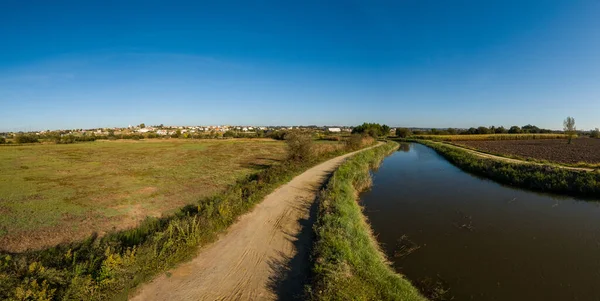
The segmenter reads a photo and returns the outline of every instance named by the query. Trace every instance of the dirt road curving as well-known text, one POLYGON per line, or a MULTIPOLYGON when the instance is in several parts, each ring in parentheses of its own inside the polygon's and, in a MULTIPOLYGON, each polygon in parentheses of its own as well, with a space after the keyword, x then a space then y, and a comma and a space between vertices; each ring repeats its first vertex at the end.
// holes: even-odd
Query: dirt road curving
POLYGON ((353 152, 330 160, 313 167, 279 188, 269 195, 250 212, 244 215, 217 241, 201 250, 195 259, 180 266, 142 286, 131 299, 136 300, 287 300, 300 298, 310 267, 308 256, 313 237, 312 228, 316 212, 316 195, 328 177, 353 152))

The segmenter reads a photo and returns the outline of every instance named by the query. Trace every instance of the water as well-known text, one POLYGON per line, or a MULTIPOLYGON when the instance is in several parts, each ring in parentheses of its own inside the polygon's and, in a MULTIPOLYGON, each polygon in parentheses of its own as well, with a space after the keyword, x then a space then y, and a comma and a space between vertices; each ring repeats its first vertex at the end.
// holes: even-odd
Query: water
POLYGON ((467 174, 451 164, 432 150, 420 144, 404 144, 399 151, 386 158, 378 171, 374 172, 374 187, 361 195, 361 201, 373 229, 394 267, 414 283, 437 282, 449 287, 451 295, 457 300, 600 300, 600 204, 571 198, 530 192, 512 188, 467 174), (411 253, 406 251, 416 249, 411 253))

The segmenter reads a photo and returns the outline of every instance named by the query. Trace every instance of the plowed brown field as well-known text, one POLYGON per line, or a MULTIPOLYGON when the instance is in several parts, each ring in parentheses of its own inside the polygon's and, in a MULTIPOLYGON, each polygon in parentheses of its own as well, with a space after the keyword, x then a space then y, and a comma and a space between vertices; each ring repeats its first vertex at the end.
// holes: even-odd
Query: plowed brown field
POLYGON ((572 144, 568 144, 566 139, 523 140, 480 141, 464 141, 458 142, 458 144, 477 149, 486 152, 495 154, 515 156, 528 159, 545 160, 553 162, 570 164, 583 163, 596 164, 600 163, 600 139, 582 138, 572 140, 572 144))

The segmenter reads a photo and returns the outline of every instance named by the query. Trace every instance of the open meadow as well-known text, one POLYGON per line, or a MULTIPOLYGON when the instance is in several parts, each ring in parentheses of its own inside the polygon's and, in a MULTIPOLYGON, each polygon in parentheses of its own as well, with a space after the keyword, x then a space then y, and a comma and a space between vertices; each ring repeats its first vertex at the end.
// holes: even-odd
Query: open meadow
MULTIPOLYGON (((195 140, 169 139, 136 141, 126 140, 89 142, 63 145, 45 144, 0 147, 0 250, 15 252, 52 246, 59 243, 80 240, 95 232, 100 233, 134 227, 147 216, 161 216, 168 214, 185 205, 221 191, 238 180, 283 160, 286 151, 284 142, 266 139, 195 140)), ((335 146, 323 143, 320 148, 330 148, 335 146)))

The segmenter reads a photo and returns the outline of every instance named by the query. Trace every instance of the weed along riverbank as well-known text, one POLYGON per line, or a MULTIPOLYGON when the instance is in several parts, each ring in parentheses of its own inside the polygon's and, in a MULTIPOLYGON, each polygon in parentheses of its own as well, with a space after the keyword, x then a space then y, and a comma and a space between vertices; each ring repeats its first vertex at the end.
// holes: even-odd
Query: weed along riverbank
POLYGON ((422 140, 405 140, 420 143, 433 149, 451 163, 468 172, 494 180, 500 183, 541 192, 547 192, 596 199, 600 198, 600 171, 579 170, 549 165, 526 162, 519 163, 489 158, 480 157, 468 151, 452 145, 422 140))
POLYGON ((310 293, 313 300, 425 300, 410 282, 391 268, 372 232, 357 201, 358 193, 370 187, 371 183, 370 170, 377 167, 384 158, 398 148, 397 142, 387 142, 385 145, 360 153, 347 160, 332 176, 320 197, 319 210, 315 227, 316 239, 313 248, 313 283, 310 293))

